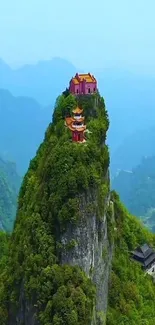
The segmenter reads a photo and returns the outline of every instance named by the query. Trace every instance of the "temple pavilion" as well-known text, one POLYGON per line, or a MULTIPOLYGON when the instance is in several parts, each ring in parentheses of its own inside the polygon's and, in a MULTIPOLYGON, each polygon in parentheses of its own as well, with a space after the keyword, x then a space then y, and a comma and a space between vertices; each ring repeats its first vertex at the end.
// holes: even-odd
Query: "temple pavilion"
POLYGON ((74 95, 87 95, 91 94, 96 93, 97 89, 97 81, 95 77, 91 74, 90 73, 80 74, 76 73, 76 75, 71 79, 69 87, 69 92, 73 94, 74 95))
POLYGON ((143 271, 144 269, 147 273, 152 275, 155 271, 155 251, 146 243, 141 246, 137 247, 132 253, 132 257, 133 259, 141 264, 143 271))
POLYGON ((78 107, 76 109, 72 111, 73 115, 72 117, 66 117, 65 120, 65 125, 71 130, 72 134, 72 141, 75 142, 84 142, 86 141, 85 136, 84 134, 86 129, 86 125, 84 125, 84 119, 86 119, 82 116, 83 110, 78 107))

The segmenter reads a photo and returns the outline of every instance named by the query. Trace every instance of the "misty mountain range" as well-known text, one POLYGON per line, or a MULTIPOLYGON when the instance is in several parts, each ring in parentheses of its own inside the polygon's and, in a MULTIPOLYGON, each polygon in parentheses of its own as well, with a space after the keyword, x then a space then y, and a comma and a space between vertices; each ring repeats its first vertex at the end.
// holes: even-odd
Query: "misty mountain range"
MULTIPOLYGON (((70 79, 79 69, 69 62, 60 58, 56 58, 52 60, 39 62, 35 65, 26 65, 15 70, 10 68, 4 61, 0 60, 0 119, 1 123, 0 134, 0 154, 6 157, 17 162, 17 167, 21 173, 25 172, 30 158, 34 156, 39 143, 42 141, 46 127, 51 120, 54 103, 56 98, 68 85, 70 79)), ((100 72, 90 71, 95 75, 98 80, 99 89, 105 100, 110 119, 110 128, 108 138, 112 160, 111 163, 111 168, 114 173, 119 168, 131 168, 139 162, 142 156, 147 155, 154 152, 153 140, 155 136, 154 122, 155 118, 155 96, 154 87, 155 81, 152 77, 134 75, 121 69, 107 69, 100 72)))
POLYGON ((6 160, 14 161, 17 165, 17 169, 22 176, 28 167, 29 161, 35 154, 36 150, 42 141, 43 139, 45 130, 49 122, 52 118, 52 108, 50 107, 42 108, 40 104, 35 100, 31 98, 22 96, 20 97, 15 97, 8 91, 0 88, 0 151, 0 155, 6 160))
POLYGON ((120 171, 117 176, 113 179, 112 183, 112 187, 118 192, 122 201, 133 215, 140 217, 145 224, 155 233, 155 155, 150 157, 143 158, 139 164, 129 172, 127 171, 120 171))
POLYGON ((54 104, 56 98, 66 87, 70 79, 76 72, 76 68, 72 64, 65 60, 57 58, 49 61, 43 61, 39 62, 35 65, 25 65, 20 68, 16 69, 12 69, 2 60, 0 60, 0 88, 8 89, 14 96, 26 96, 31 97, 37 100, 41 105, 45 106, 50 104, 54 104))
POLYGON ((143 129, 139 129, 129 136, 122 140, 122 144, 117 148, 111 156, 111 170, 113 175, 115 175, 118 169, 123 170, 131 171, 133 167, 135 167, 140 163, 142 158, 150 157, 154 155, 155 153, 155 126, 151 127, 150 125, 150 127, 143 129))

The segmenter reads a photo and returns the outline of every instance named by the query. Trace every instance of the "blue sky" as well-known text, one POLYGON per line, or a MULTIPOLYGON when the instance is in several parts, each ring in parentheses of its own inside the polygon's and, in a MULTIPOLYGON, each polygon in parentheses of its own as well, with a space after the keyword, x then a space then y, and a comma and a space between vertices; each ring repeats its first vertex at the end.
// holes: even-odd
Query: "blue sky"
POLYGON ((70 0, 6 0, 0 2, 0 56, 8 63, 13 65, 18 64, 33 62, 44 59, 49 59, 55 56, 63 57, 69 60, 78 67, 83 68, 91 67, 96 69, 115 66, 122 66, 128 69, 150 72, 155 71, 155 22, 154 18, 155 6, 155 0, 149 0, 80 0, 76 1, 70 0))

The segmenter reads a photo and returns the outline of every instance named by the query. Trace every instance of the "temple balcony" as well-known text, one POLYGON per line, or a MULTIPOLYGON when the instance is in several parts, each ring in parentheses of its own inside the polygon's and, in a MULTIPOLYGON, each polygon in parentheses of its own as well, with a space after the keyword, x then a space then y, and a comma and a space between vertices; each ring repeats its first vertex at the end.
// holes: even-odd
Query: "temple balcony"
POLYGON ((80 128, 84 126, 84 124, 78 125, 74 125, 73 123, 72 127, 76 128, 80 128))
POLYGON ((74 119, 78 120, 78 119, 82 118, 82 115, 77 115, 75 116, 74 114, 74 119))

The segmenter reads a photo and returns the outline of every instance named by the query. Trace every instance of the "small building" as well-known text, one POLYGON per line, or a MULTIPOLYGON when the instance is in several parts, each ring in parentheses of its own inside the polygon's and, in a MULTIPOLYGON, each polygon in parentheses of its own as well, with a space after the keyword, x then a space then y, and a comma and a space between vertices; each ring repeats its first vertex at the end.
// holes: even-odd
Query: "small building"
POLYGON ((143 270, 144 270, 149 274, 153 275, 154 272, 155 274, 155 252, 149 245, 145 243, 144 245, 140 246, 135 250, 132 253, 132 257, 133 259, 141 264, 143 270))
POLYGON ((69 89, 70 93, 74 94, 75 95, 88 94, 92 94, 96 92, 97 90, 97 81, 94 76, 89 73, 87 74, 80 74, 76 73, 75 77, 72 78, 70 82, 69 89))
POLYGON ((75 115, 72 117, 66 117, 65 120, 65 125, 71 130, 72 134, 72 141, 75 142, 85 142, 86 140, 84 134, 84 133, 86 129, 86 125, 84 125, 84 117, 82 115, 83 110, 77 107, 76 109, 71 112, 75 115))

